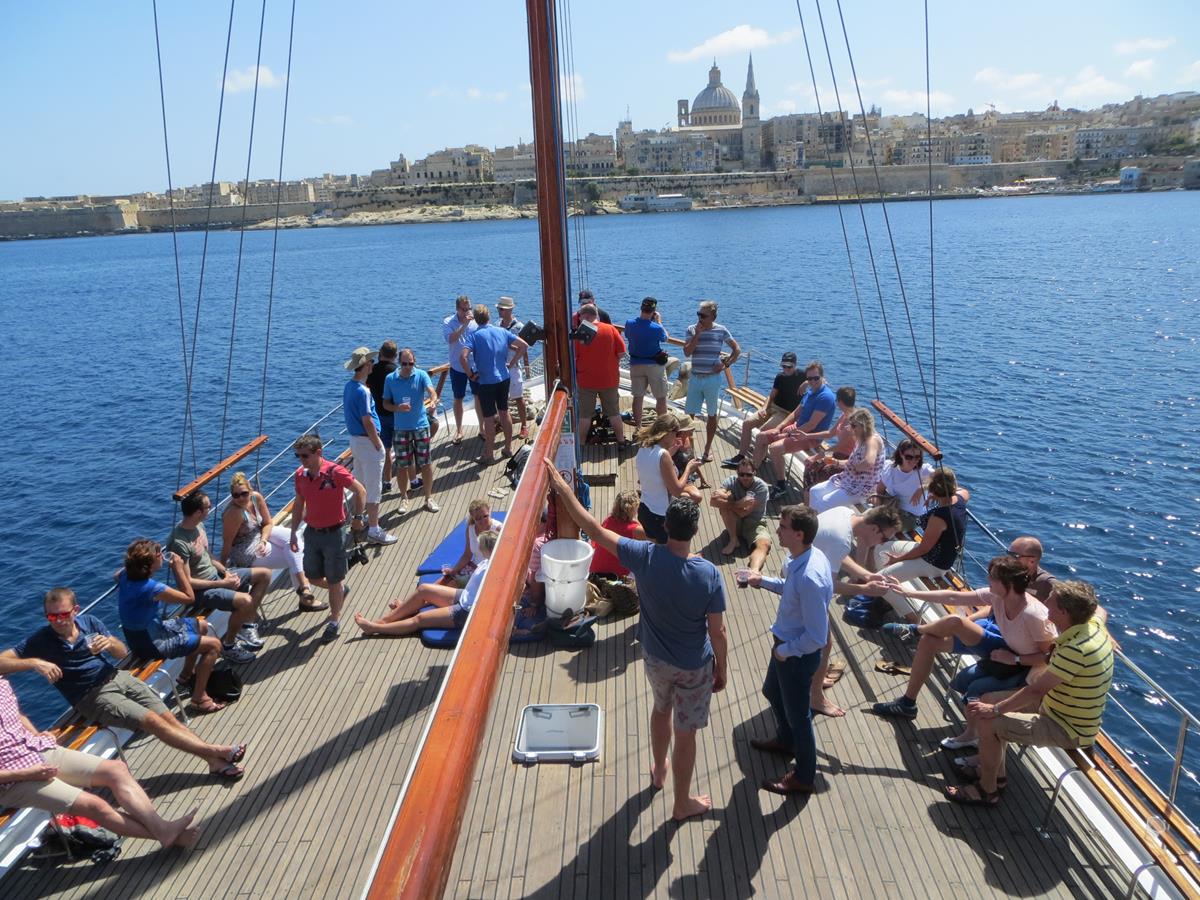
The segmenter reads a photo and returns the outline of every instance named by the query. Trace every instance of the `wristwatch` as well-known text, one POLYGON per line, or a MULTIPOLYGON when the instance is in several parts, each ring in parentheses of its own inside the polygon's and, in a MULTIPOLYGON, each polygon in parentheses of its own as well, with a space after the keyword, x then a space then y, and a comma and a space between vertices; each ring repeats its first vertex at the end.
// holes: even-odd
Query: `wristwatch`
POLYGON ((367 517, 365 513, 361 514, 355 514, 352 516, 353 520, 360 521, 366 521, 367 517))

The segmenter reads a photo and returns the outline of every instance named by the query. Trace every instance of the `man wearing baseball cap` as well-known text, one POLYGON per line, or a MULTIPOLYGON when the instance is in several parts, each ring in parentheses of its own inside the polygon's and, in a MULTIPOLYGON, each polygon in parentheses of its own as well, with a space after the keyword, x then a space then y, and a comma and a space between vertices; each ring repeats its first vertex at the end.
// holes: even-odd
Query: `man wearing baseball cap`
POLYGON ((641 302, 640 315, 625 322, 625 338, 628 346, 631 389, 633 399, 632 412, 635 431, 641 427, 644 399, 647 389, 654 396, 658 416, 664 415, 667 409, 666 355, 662 347, 669 337, 658 312, 656 298, 647 295, 641 302))
POLYGON ((354 374, 344 388, 343 401, 343 412, 354 462, 355 478, 366 487, 366 511, 368 520, 367 541, 378 544, 393 544, 398 539, 379 526, 379 507, 382 491, 382 479, 385 451, 380 432, 380 422, 372 395, 365 382, 374 367, 375 352, 362 345, 354 350, 343 366, 354 374))
POLYGON ((780 373, 775 376, 772 388, 762 408, 756 413, 743 421, 738 453, 722 462, 722 468, 737 470, 740 462, 749 454, 754 429, 765 430, 776 428, 798 406, 806 385, 804 374, 797 370, 797 357, 794 352, 788 351, 782 354, 780 373))
MULTIPOLYGON (((514 363, 510 368, 510 397, 516 404, 520 422, 518 437, 523 440, 528 437, 527 422, 528 418, 526 405, 523 395, 524 379, 530 376, 530 367, 527 349, 514 359, 514 363)), ((501 296, 497 303, 498 320, 497 326, 519 336, 525 324, 516 319, 514 314, 515 300, 509 296, 501 296)))

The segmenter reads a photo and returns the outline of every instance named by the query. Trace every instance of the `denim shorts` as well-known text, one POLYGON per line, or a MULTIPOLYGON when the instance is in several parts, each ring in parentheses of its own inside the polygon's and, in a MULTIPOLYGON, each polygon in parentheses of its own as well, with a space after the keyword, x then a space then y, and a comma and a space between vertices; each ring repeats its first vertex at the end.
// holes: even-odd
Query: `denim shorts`
POLYGON ((395 431, 394 426, 394 418, 390 413, 386 415, 382 412, 379 413, 380 423, 380 427, 379 432, 382 444, 386 450, 393 446, 394 435, 395 431))

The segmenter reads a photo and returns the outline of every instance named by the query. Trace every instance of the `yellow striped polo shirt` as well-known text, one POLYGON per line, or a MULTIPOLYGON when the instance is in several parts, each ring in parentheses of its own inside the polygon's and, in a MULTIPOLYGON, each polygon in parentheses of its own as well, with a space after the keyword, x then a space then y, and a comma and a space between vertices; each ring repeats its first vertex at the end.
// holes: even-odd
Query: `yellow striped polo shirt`
POLYGON ((1049 691, 1042 700, 1041 711, 1058 723, 1083 746, 1092 745, 1098 732, 1112 679, 1113 665, 1113 651, 1111 641, 1103 625, 1094 618, 1087 622, 1067 629, 1058 637, 1048 669, 1063 681, 1049 691))

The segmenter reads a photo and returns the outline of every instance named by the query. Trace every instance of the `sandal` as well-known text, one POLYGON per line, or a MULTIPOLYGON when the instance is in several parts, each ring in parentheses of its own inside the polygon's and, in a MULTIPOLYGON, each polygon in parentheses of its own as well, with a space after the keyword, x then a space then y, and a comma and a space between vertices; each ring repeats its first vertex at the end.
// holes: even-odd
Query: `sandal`
MULTIPOLYGON (((978 763, 963 764, 956 761, 952 766, 952 768, 961 781, 969 784, 976 783, 980 780, 981 774, 981 770, 978 763)), ((999 776, 996 780, 997 792, 1003 790, 1007 785, 1007 776, 999 776)))
POLYGON ((324 601, 319 601, 310 590, 307 595, 301 594, 298 606, 301 612, 313 612, 328 610, 328 603, 324 601))
POLYGON ((988 794, 977 785, 969 784, 964 786, 947 786, 944 791, 948 799, 956 804, 993 808, 998 806, 1000 798, 1000 790, 988 794), (973 788, 974 794, 969 793, 973 788))
POLYGON ((461 445, 464 439, 463 435, 460 434, 452 439, 451 443, 456 446, 461 445))
POLYGON ((215 770, 210 770, 210 774, 215 777, 232 782, 240 780, 245 773, 244 769, 232 763, 230 763, 219 769, 215 770))
POLYGON ((886 674, 902 676, 907 676, 911 674, 911 668, 900 664, 890 660, 881 659, 875 662, 875 670, 886 674))
POLYGON ((228 762, 234 764, 239 763, 244 757, 246 752, 247 746, 244 742, 234 746, 232 751, 229 756, 228 762))
POLYGON ((702 463, 706 464, 714 461, 713 453, 709 452, 705 452, 700 459, 702 463))
POLYGON ((205 715, 215 713, 226 708, 227 704, 223 702, 216 701, 209 697, 206 702, 202 704, 196 703, 194 700, 189 706, 191 712, 196 715, 205 715))

